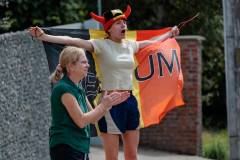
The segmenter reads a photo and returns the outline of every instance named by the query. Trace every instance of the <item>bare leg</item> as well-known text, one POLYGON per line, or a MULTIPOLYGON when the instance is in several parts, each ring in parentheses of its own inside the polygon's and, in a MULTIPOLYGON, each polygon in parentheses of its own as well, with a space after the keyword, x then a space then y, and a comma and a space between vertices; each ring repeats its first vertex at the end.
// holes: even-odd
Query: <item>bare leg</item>
POLYGON ((139 130, 131 130, 133 131, 128 131, 122 135, 124 148, 124 152, 125 160, 137 160, 137 152, 139 141, 139 130))
POLYGON ((119 143, 119 135, 115 134, 113 134, 101 133, 101 135, 103 142, 104 149, 105 153, 105 158, 106 156, 105 160, 118 160, 119 143))

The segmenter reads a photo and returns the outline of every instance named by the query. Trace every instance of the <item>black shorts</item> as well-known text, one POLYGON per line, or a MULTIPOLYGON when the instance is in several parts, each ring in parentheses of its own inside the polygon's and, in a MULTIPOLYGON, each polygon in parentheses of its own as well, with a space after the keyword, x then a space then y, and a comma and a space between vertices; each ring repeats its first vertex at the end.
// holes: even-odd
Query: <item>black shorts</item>
POLYGON ((81 152, 73 148, 66 144, 60 144, 55 146, 51 148, 50 149, 50 154, 51 160, 89 160, 88 154, 86 153, 81 152))
POLYGON ((139 129, 139 113, 137 101, 135 97, 131 94, 129 98, 125 101, 120 104, 117 105, 112 107, 105 115, 105 116, 100 119, 98 123, 99 128, 100 132, 114 134, 122 134, 126 132, 127 131, 139 129))

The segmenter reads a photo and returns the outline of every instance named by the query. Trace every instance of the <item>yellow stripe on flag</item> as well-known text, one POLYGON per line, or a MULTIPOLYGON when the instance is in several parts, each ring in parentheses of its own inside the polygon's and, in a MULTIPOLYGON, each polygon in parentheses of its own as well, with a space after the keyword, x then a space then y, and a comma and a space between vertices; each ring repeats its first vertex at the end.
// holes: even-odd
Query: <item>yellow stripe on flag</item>
MULTIPOLYGON (((104 32, 106 31, 100 30, 95 30, 89 29, 89 33, 90 39, 103 39, 108 35, 104 32)), ((101 77, 102 77, 102 73, 100 69, 98 59, 96 58, 96 54, 93 52, 92 54, 95 64, 96 75, 98 79, 101 77)), ((99 95, 98 93, 94 101, 94 105, 97 106, 101 97, 100 93, 99 95)), ((97 135, 101 135, 99 134, 101 133, 99 129, 98 123, 95 123, 95 127, 97 132, 97 135)), ((100 86, 101 88, 101 84, 99 84, 100 86)))
MULTIPOLYGON (((140 115, 140 127, 143 128, 144 126, 144 124, 142 116, 142 112, 141 108, 142 108, 140 96, 139 84, 136 79, 134 75, 134 71, 133 73, 133 77, 132 75, 133 79, 132 81, 133 85, 133 94, 136 98, 138 103, 138 107, 140 115)), ((133 40, 137 40, 137 32, 135 31, 127 31, 126 34, 126 39, 133 40)), ((135 69, 138 65, 138 62, 136 60, 134 55, 134 67, 135 69)))

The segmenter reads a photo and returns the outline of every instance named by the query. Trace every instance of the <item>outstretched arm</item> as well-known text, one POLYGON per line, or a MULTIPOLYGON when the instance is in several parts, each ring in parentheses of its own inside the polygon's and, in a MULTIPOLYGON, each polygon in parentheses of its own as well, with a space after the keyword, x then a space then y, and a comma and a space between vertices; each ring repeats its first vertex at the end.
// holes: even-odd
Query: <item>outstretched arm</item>
POLYGON ((44 33, 44 31, 40 28, 36 26, 37 27, 31 27, 28 29, 28 33, 32 36, 37 38, 38 39, 42 41, 45 41, 53 43, 63 44, 83 48, 91 52, 93 51, 93 47, 91 43, 87 40, 82 39, 78 38, 74 38, 67 36, 55 36, 44 33))
POLYGON ((178 30, 177 26, 173 26, 175 27, 172 27, 172 29, 164 34, 160 35, 161 36, 156 36, 148 40, 140 41, 139 42, 139 49, 143 48, 148 45, 152 44, 159 41, 163 41, 169 38, 179 35, 179 28, 178 30))

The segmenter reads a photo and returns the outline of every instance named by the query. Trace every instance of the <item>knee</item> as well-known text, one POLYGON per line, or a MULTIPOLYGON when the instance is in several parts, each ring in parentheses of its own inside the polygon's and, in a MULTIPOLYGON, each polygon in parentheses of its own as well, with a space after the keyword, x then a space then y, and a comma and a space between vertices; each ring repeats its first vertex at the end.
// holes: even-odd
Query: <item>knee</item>
POLYGON ((106 160, 118 160, 118 156, 116 155, 106 155, 106 160))
POLYGON ((129 153, 125 153, 125 160, 137 160, 137 153, 135 152, 127 152, 129 153))
POLYGON ((118 160, 118 148, 116 148, 112 147, 112 149, 108 148, 105 148, 105 156, 106 158, 104 159, 109 160, 118 160))
POLYGON ((104 159, 109 160, 118 160, 118 151, 105 151, 105 156, 106 158, 104 159))

